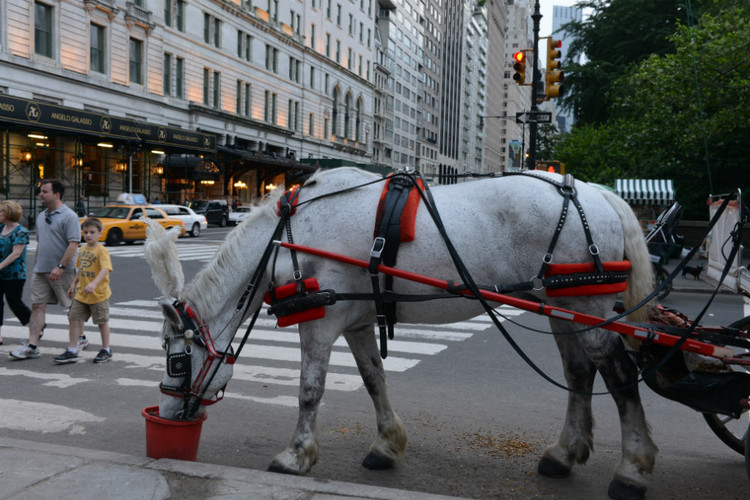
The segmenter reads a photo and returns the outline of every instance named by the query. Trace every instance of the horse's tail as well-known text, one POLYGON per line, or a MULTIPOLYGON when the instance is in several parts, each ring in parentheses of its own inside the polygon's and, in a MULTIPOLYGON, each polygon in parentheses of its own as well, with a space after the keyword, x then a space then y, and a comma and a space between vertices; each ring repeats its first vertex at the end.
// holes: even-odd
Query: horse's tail
MULTIPOLYGON (((652 265, 642 229, 632 210, 627 203, 614 193, 606 191, 601 192, 617 213, 621 221, 623 229, 625 258, 631 262, 631 268, 627 282, 627 289, 623 297, 624 305, 627 310, 637 304, 654 290, 654 278, 652 265)), ((648 318, 648 306, 640 308, 629 315, 628 320, 634 322, 646 322, 648 318)))

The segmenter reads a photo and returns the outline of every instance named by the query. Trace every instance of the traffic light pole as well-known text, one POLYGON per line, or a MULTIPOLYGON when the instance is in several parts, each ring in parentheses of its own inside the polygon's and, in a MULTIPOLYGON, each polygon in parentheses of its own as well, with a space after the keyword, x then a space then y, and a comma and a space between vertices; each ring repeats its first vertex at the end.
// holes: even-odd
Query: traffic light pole
MULTIPOLYGON (((531 111, 532 115, 538 110, 537 103, 537 89, 540 82, 541 75, 538 69, 538 46, 541 14, 539 0, 535 0, 534 13, 531 17, 533 21, 533 51, 532 74, 531 99, 531 111)), ((532 171, 535 167, 536 161, 537 124, 535 120, 530 123, 528 160, 527 169, 532 171)))

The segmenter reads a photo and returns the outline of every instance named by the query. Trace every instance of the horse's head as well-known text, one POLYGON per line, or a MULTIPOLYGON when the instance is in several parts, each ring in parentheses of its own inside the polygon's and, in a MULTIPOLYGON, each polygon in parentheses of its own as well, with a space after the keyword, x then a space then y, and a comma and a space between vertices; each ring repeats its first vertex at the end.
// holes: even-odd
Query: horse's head
POLYGON ((178 299, 164 297, 158 300, 165 318, 163 329, 163 346, 166 352, 166 368, 160 388, 162 395, 159 406, 159 415, 164 418, 192 418, 206 410, 202 408, 223 398, 223 390, 232 375, 232 366, 235 360, 230 343, 231 335, 221 332, 214 338, 208 323, 204 323, 189 304, 178 299))
POLYGON ((203 321, 199 313, 184 299, 180 298, 184 281, 183 274, 176 245, 176 232, 166 231, 157 223, 145 219, 148 226, 144 253, 150 266, 155 283, 166 297, 159 300, 165 319, 162 332, 163 344, 167 357, 166 369, 160 388, 162 392, 159 407, 159 415, 164 418, 190 418, 205 411, 202 407, 223 397, 223 388, 231 377, 234 358, 231 352, 231 331, 225 327, 229 321, 221 315, 213 321, 214 325, 225 324, 224 328, 216 326, 213 332, 210 324, 203 321))

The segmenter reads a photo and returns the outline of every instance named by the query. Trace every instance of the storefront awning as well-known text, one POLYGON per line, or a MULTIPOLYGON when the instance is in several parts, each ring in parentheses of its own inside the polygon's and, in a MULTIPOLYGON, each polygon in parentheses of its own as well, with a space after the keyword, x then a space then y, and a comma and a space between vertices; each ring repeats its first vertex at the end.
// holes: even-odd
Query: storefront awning
POLYGON ((675 198, 674 186, 672 180, 662 179, 616 179, 615 184, 615 193, 627 202, 632 204, 651 205, 664 205, 673 202, 675 198))
POLYGON ((216 139, 214 135, 191 131, 173 127, 138 122, 131 119, 107 115, 60 106, 43 102, 0 95, 0 123, 5 121, 26 126, 57 130, 78 134, 87 134, 106 139, 117 139, 142 142, 152 147, 160 147, 184 149, 200 152, 216 152, 216 139))

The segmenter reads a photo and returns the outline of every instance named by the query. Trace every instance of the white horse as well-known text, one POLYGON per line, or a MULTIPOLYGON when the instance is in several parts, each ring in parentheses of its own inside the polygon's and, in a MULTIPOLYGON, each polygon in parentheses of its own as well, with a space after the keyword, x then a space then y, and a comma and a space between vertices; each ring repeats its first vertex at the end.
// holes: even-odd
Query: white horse
MULTIPOLYGON (((162 334, 168 354, 184 352, 186 323, 174 308, 175 299, 194 310, 202 329, 202 343, 189 340, 192 372, 183 376, 167 370, 162 385, 174 388, 161 396, 158 413, 165 418, 183 418, 184 399, 176 388, 190 384, 207 399, 217 394, 232 376, 232 364, 220 362, 214 376, 206 376, 206 366, 217 360, 211 352, 224 352, 241 323, 260 306, 271 277, 271 266, 261 270, 258 291, 248 309, 238 312, 237 306, 279 222, 275 197, 233 230, 215 256, 185 288, 173 236, 158 225, 150 228, 145 250, 157 285, 168 298, 161 301, 166 316, 162 334)), ((532 176, 519 175, 431 188, 431 192, 450 238, 477 283, 507 284, 525 282, 538 273, 560 217, 562 198, 555 186, 532 176)), ((616 498, 644 497, 647 483, 644 475, 653 469, 657 448, 651 439, 638 392, 636 369, 617 334, 602 329, 573 334, 581 325, 551 318, 550 322, 564 365, 566 381, 570 389, 566 419, 558 441, 545 450, 538 469, 544 476, 566 477, 574 464, 586 462, 593 444, 590 394, 597 370, 602 376, 618 407, 622 431, 622 457, 614 472, 609 494, 616 498)), ((269 469, 294 474, 306 474, 319 458, 315 423, 334 341, 343 333, 377 412, 377 435, 362 465, 376 469, 393 467, 405 450, 407 439, 404 426, 390 404, 374 326, 375 305, 369 300, 339 302, 326 308, 324 318, 300 324, 301 362, 298 424, 289 445, 274 458, 269 469)), ((296 243, 366 260, 372 247, 375 212, 383 187, 377 175, 349 167, 317 173, 301 190, 301 204, 290 221, 296 243), (364 184, 368 185, 319 199, 314 198, 364 184)), ((619 197, 577 181, 576 190, 602 261, 630 260, 632 265, 624 298, 627 308, 652 291, 651 265, 641 229, 630 208, 619 197)), ((421 206, 416 216, 415 241, 401 244, 396 267, 416 273, 461 282, 449 253, 427 211, 421 206)), ((339 293, 372 293, 370 274, 364 269, 298 252, 299 267, 304 277, 316 277, 322 289, 334 289, 339 293)), ((464 320, 484 312, 477 300, 455 300, 397 303, 397 316, 400 323, 444 324, 464 320)), ((554 251, 554 263, 584 263, 592 261, 581 220, 572 206, 554 251)), ((612 294, 575 297, 545 297, 546 303, 603 317, 611 313, 616 297, 612 294)), ((275 284, 291 283, 294 269, 288 250, 281 249, 275 267, 275 284)), ((418 294, 440 293, 434 288, 395 278, 394 292, 418 294)))

